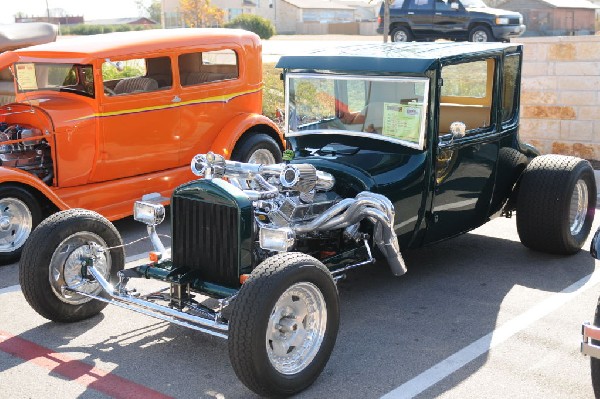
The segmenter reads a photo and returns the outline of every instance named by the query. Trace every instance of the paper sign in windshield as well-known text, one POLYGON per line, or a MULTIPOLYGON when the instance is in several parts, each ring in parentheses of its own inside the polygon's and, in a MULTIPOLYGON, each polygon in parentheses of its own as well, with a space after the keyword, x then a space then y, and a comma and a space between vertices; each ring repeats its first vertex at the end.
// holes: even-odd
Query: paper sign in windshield
POLYGON ((415 142, 419 143, 421 124, 422 104, 408 104, 384 103, 384 113, 382 134, 385 136, 407 141, 415 142))
POLYGON ((16 64, 16 72, 18 85, 20 90, 37 90, 38 88, 34 64, 31 63, 27 64, 16 64))

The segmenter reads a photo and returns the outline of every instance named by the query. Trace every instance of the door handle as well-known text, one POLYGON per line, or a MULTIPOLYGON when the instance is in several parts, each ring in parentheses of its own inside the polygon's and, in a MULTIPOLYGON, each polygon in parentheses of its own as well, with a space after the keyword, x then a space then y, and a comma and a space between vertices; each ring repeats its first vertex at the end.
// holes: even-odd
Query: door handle
POLYGON ((176 103, 181 102, 181 98, 179 96, 175 95, 176 96, 172 99, 172 103, 176 103))
POLYGON ((408 12, 408 15, 414 15, 414 12, 408 12))
POLYGON ((442 13, 440 12, 436 12, 435 15, 442 15, 442 13))

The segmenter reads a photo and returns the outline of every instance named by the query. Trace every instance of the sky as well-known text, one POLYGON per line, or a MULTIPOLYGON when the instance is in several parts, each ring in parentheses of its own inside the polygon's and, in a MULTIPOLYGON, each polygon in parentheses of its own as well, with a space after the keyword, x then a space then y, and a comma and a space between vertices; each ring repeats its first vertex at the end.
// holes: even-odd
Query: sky
POLYGON ((82 14, 85 20, 116 18, 127 17, 136 17, 140 15, 135 0, 28 0, 0 0, 0 24, 14 23, 14 15, 20 11, 30 16, 46 16, 46 1, 50 10, 57 8, 62 8, 69 15, 77 16, 82 14))

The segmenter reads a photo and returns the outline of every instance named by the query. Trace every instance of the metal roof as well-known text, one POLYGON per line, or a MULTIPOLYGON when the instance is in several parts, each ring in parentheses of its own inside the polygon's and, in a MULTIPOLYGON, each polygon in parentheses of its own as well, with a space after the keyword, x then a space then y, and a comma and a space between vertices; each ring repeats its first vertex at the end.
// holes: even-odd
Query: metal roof
POLYGON ((128 56, 135 53, 165 51, 171 48, 184 47, 191 47, 201 44, 211 44, 232 41, 245 45, 260 46, 260 39, 253 33, 238 29, 200 28, 184 28, 180 29, 157 29, 82 36, 60 40, 56 42, 29 47, 14 52, 20 57, 43 58, 62 59, 69 59, 73 62, 88 62, 98 58, 128 56))
POLYGON ((343 71, 354 71, 404 73, 423 73, 438 63, 450 62, 474 56, 482 56, 488 54, 497 54, 509 50, 515 51, 521 46, 513 44, 457 42, 412 43, 362 44, 344 46, 316 51, 302 55, 282 56, 276 66, 277 68, 343 71))

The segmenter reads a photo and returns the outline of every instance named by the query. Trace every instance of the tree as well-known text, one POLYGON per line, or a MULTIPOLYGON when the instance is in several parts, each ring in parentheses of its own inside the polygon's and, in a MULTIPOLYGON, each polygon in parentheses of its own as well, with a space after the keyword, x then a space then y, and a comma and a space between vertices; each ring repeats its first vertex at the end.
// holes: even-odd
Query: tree
POLYGON ((224 21, 224 10, 210 4, 210 0, 179 0, 179 6, 186 26, 195 27, 206 27, 221 26, 224 21))
POLYGON ((145 0, 136 0, 136 4, 142 15, 156 22, 161 22, 161 16, 162 12, 161 1, 159 0, 151 0, 150 5, 145 5, 147 4, 145 0))
MULTIPOLYGON (((384 10, 384 14, 383 19, 384 17, 383 32, 383 38, 384 44, 388 42, 389 29, 390 23, 390 5, 396 0, 383 0, 384 10)), ((373 2, 378 0, 369 0, 369 4, 373 2)))

